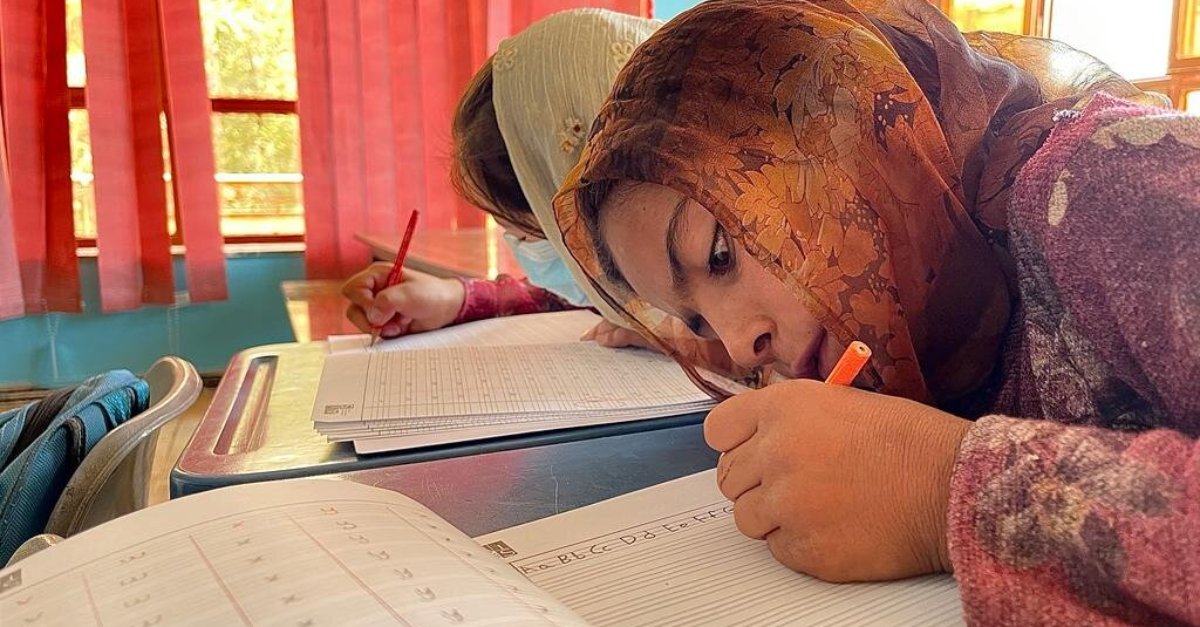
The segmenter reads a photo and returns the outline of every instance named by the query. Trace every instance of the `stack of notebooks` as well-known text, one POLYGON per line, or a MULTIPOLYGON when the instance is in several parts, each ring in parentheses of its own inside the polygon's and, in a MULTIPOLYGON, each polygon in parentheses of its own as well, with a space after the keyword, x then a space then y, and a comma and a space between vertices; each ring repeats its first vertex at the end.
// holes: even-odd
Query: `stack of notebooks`
POLYGON ((382 342, 371 347, 368 336, 332 337, 312 414, 315 427, 333 441, 351 441, 358 453, 375 453, 561 429, 694 414, 710 410, 714 401, 694 385, 678 365, 668 358, 642 349, 609 349, 578 339, 601 318, 584 310, 493 319, 382 342))

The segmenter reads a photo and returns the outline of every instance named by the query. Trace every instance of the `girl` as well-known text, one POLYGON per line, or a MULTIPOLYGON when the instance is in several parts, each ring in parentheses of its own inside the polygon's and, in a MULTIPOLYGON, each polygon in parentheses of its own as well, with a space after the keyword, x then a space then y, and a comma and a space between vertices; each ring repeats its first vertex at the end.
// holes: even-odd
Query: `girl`
POLYGON ((1090 57, 1050 41, 995 34, 963 34, 923 0, 712 0, 673 20, 639 49, 623 72, 555 206, 565 243, 607 301, 650 337, 662 312, 683 319, 699 335, 720 339, 735 364, 797 379, 740 395, 719 405, 705 423, 706 440, 722 453, 717 473, 722 493, 734 500, 737 526, 792 568, 833 581, 892 579, 952 569, 961 585, 965 616, 972 625, 1200 625, 1200 227, 1200 120, 1163 109, 1090 57), (854 338, 868 343, 875 355, 854 389, 818 384, 854 338))
MULTIPOLYGON (((453 122, 454 157, 451 174, 453 184, 468 201, 490 213, 505 230, 505 239, 528 278, 523 281, 503 274, 495 280, 439 278, 409 269, 399 285, 376 293, 391 268, 388 264, 375 264, 347 281, 342 291, 351 302, 346 316, 366 332, 379 323, 384 337, 429 330, 482 318, 592 306, 614 321, 621 318, 580 288, 578 268, 563 261, 561 237, 552 219, 551 199, 568 170, 576 163, 587 132, 616 75, 635 49, 662 23, 596 8, 561 12, 541 20, 518 35, 502 42, 495 56, 476 73, 459 104, 453 122)), ((604 322, 587 336, 607 345, 645 344, 637 334, 604 322)))

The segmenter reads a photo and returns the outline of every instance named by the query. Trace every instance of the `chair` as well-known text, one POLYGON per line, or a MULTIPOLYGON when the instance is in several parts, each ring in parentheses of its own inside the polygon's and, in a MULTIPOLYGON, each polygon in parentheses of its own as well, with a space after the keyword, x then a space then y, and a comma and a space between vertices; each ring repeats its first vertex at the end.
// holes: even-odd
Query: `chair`
POLYGON ((33 537, 21 544, 20 546, 8 561, 7 566, 11 566, 19 561, 55 544, 62 542, 63 538, 56 535, 43 533, 33 537))
POLYGON ((182 414, 193 405, 202 390, 203 382, 191 363, 178 357, 168 356, 156 361, 144 376, 150 391, 150 407, 110 432, 97 443, 72 476, 56 505, 45 528, 46 533, 66 537, 146 506, 149 494, 149 481, 160 427, 182 414))

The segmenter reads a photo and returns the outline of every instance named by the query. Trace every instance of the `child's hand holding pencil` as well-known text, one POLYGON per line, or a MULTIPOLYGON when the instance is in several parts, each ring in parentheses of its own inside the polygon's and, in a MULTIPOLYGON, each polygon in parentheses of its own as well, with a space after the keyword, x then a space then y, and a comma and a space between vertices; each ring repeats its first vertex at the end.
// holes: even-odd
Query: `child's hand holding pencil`
POLYGON ((828 379, 828 384, 810 380, 787 381, 736 396, 715 407, 704 423, 707 444, 722 452, 716 469, 720 491, 734 502, 734 517, 739 530, 749 537, 765 540, 777 560, 794 569, 832 582, 895 579, 951 569, 946 534, 950 479, 961 441, 971 423, 936 409, 908 400, 847 387, 870 354, 864 345, 852 343, 828 379))
POLYGON ((419 213, 415 210, 411 215, 395 261, 391 264, 378 263, 357 274, 344 284, 341 292, 351 302, 346 313, 348 319, 364 332, 372 334, 372 343, 380 337, 386 338, 442 328, 453 322, 461 309, 465 296, 464 286, 460 280, 442 278, 404 268, 408 250, 414 235, 419 213))

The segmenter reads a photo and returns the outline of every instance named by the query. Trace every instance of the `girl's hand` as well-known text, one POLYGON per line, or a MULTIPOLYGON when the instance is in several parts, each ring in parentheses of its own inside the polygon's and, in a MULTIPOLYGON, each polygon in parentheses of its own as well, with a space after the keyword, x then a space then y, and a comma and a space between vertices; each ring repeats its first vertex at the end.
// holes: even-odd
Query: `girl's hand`
POLYGON ((606 320, 602 320, 580 338, 584 341, 593 341, 602 346, 610 348, 637 347, 657 351, 655 347, 639 334, 634 331, 615 325, 606 320))
POLYGON ((704 423, 707 444, 722 452, 716 476, 722 493, 735 502, 735 522, 748 537, 766 540, 775 558, 791 568, 832 582, 886 580, 951 570, 947 541, 946 521, 951 476, 960 443, 971 423, 939 410, 907 400, 811 381, 795 380, 739 395, 716 406, 704 423))
POLYGON ((392 337, 442 328, 454 321, 462 307, 465 296, 464 286, 459 280, 441 278, 406 268, 401 280, 396 286, 375 293, 386 281, 392 265, 385 263, 376 263, 349 279, 342 288, 342 293, 351 302, 345 316, 364 333, 371 333, 379 324, 382 337, 392 337))

